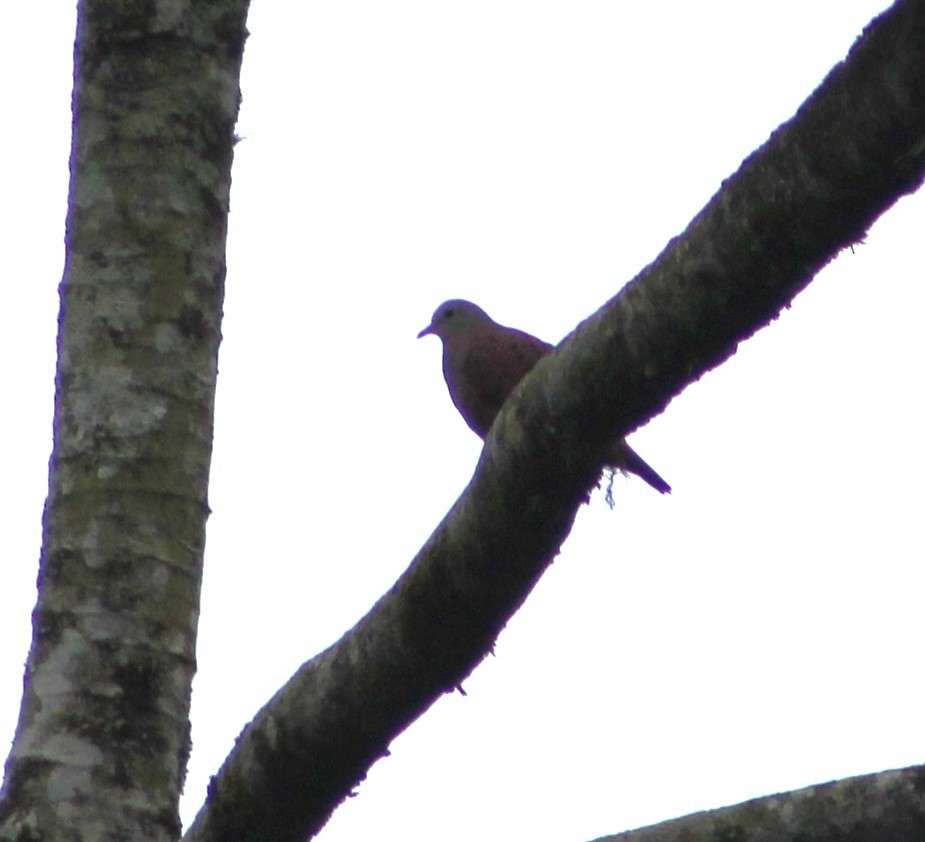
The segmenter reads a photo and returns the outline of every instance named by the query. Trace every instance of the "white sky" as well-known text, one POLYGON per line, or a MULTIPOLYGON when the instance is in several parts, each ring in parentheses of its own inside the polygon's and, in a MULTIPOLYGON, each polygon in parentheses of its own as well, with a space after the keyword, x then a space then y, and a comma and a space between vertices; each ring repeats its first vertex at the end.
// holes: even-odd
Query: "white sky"
MULTIPOLYGON (((194 691, 194 750, 182 813, 189 822, 238 731, 298 665, 340 637, 398 576, 465 486, 481 446, 449 402, 440 372, 438 341, 414 339, 440 300, 470 297, 497 319, 556 341, 653 259, 759 143, 802 102, 885 1, 685 2, 351 2, 277 5, 256 0, 251 11, 234 179, 199 665, 194 691)), ((598 498, 582 512, 564 551, 460 695, 447 696, 406 732, 322 834, 335 842, 399 833, 406 842, 502 837, 581 840, 781 790, 923 761, 921 643, 923 412, 920 393, 923 197, 902 201, 873 229, 867 243, 837 260, 780 318, 630 440, 675 489, 664 499, 638 480, 617 481, 614 513, 598 498)), ((4 244, 0 252, 0 373, 9 402, 2 421, 4 563, 0 569, 0 739, 5 749, 14 729, 29 638, 50 439, 56 318, 66 203, 73 9, 21 3, 5 11, 7 31, 17 33, 0 55, 0 82, 8 121, 0 139, 4 244)))

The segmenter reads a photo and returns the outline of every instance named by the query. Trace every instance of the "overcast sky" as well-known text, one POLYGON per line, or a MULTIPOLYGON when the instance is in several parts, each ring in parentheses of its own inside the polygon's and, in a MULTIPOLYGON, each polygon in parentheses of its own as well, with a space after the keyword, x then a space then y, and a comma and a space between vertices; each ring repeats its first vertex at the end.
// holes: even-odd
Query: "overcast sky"
MULTIPOLYGON (((778 124, 789 118, 885 2, 854 0, 667 2, 346 2, 279 5, 256 0, 251 11, 234 173, 205 581, 193 710, 194 748, 182 814, 188 823, 240 728, 301 663, 340 637, 396 579, 468 482, 481 446, 451 405, 440 372, 439 341, 415 338, 439 302, 452 296, 473 299, 498 320, 556 342, 654 258, 778 124)), ((613 513, 598 496, 580 514, 564 550, 464 689, 442 699, 404 734, 324 831, 322 839, 347 841, 398 832, 406 842, 519 836, 541 841, 580 840, 811 783, 923 761, 923 672, 920 668, 925 450, 921 382, 925 199, 900 201, 871 231, 866 243, 840 256, 776 322, 741 346, 736 357, 689 388, 630 442, 675 488, 664 498, 636 478, 617 480, 613 513)), ((4 246, 1 250, 0 367, 8 402, 2 423, 4 564, 0 568, 0 736, 5 750, 15 726, 30 630, 50 446, 58 282, 62 273, 74 15, 71 6, 18 3, 4 13, 10 38, 0 58, 6 125, 0 136, 4 246)))

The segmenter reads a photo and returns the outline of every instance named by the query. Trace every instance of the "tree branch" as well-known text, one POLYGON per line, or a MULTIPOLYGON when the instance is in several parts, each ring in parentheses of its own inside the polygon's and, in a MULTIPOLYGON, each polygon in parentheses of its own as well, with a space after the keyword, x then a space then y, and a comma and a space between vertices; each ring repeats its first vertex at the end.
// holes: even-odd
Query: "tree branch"
POLYGON ((601 838, 594 842, 729 842, 769 842, 773 840, 799 840, 803 842, 871 842, 876 839, 894 842, 919 842, 925 834, 925 807, 921 794, 925 785, 925 767, 918 766, 851 778, 746 802, 729 807, 694 814, 656 825, 601 838))
POLYGON ((903 0, 875 21, 792 120, 777 130, 651 266, 586 322, 524 380, 496 420, 471 483, 398 582, 355 627, 336 644, 303 666, 242 732, 236 748, 210 786, 208 801, 185 837, 189 840, 299 840, 316 833, 393 739, 442 694, 456 687, 490 651, 493 641, 558 552, 579 507, 597 476, 608 441, 663 411, 674 395, 734 353, 738 343, 772 320, 841 248, 861 240, 867 228, 900 196, 921 184, 925 159, 925 1, 903 0))

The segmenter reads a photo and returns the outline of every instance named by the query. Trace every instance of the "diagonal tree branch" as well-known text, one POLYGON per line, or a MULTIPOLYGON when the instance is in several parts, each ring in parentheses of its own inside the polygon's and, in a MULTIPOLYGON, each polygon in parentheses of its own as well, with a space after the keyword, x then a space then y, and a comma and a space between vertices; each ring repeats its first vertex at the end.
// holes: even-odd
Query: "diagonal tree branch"
POLYGON ((919 842, 925 833, 925 805, 921 794, 925 785, 925 767, 918 766, 855 777, 753 800, 729 807, 694 814, 656 825, 601 838, 594 842, 726 842, 731 839, 741 842, 767 842, 771 840, 800 840, 804 842, 866 842, 870 840, 888 840, 892 842, 919 842))
POLYGON ((493 641, 556 555, 598 473, 606 443, 617 433, 628 432, 663 410, 676 394, 734 353, 738 343, 772 320, 839 250, 862 239, 867 228, 902 195, 919 187, 925 165, 925 0, 901 0, 869 26, 844 63, 837 66, 791 121, 777 130, 654 263, 575 332, 520 385, 496 421, 470 485, 397 583, 345 637, 302 667, 246 728, 211 786, 206 804, 185 837, 189 840, 299 840, 316 833, 376 760, 386 754, 390 741, 445 692, 452 691, 490 651, 493 641))

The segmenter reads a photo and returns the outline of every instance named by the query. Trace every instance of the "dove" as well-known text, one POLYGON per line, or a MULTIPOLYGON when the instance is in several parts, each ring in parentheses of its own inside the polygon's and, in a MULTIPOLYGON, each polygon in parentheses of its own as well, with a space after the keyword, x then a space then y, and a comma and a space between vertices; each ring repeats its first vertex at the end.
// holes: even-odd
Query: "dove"
MULTIPOLYGON (((554 346, 526 332, 498 324, 480 306, 466 300, 454 299, 442 303, 434 313, 430 324, 418 333, 418 338, 433 334, 443 342, 443 373, 452 401, 467 424, 480 438, 484 439, 503 404, 515 387, 540 359, 553 351, 554 346)), ((670 493, 671 489, 667 482, 634 451, 622 437, 613 442, 607 461, 607 466, 635 474, 661 493, 670 493)))

